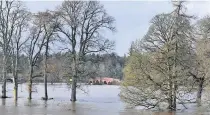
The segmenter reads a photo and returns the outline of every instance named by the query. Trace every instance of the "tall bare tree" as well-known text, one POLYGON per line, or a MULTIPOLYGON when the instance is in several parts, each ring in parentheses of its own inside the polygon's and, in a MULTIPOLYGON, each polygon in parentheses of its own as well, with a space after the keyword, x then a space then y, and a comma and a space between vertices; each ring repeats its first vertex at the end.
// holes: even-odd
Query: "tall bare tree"
POLYGON ((15 28, 16 28, 18 22, 17 19, 21 17, 20 16, 19 13, 21 12, 20 3, 21 2, 13 1, 1 1, 0 4, 0 23, 0 45, 3 51, 3 65, 2 69, 3 77, 2 94, 2 97, 5 98, 6 96, 6 87, 7 73, 8 61, 10 54, 11 56, 12 50, 11 43, 13 36, 15 32, 15 28))
POLYGON ((85 55, 91 53, 96 53, 105 51, 113 48, 113 42, 110 41, 102 36, 101 32, 103 32, 103 30, 109 30, 114 31, 115 27, 113 26, 114 20, 114 18, 108 15, 105 10, 103 6, 97 1, 64 1, 59 9, 60 16, 64 26, 59 28, 60 31, 67 39, 70 47, 69 47, 72 57, 72 84, 71 101, 76 101, 76 93, 77 81, 79 77, 83 76, 82 74, 84 71, 83 65, 85 55))
POLYGON ((33 16, 32 24, 30 26, 30 32, 28 38, 29 39, 26 44, 25 47, 26 53, 28 57, 29 65, 29 76, 28 80, 29 84, 28 85, 29 91, 29 95, 28 99, 32 99, 32 82, 33 78, 42 76, 42 74, 35 75, 34 71, 34 67, 39 65, 36 65, 38 58, 39 58, 44 45, 45 39, 43 35, 43 26, 41 22, 43 21, 41 19, 40 21, 39 15, 35 14, 33 16))
POLYGON ((59 25, 58 21, 58 17, 57 14, 51 11, 48 11, 44 12, 39 12, 39 20, 43 21, 41 23, 43 26, 43 30, 44 34, 43 35, 45 39, 44 46, 45 46, 44 53, 45 51, 44 56, 44 73, 43 71, 44 76, 45 92, 45 97, 42 99, 47 100, 48 100, 47 85, 47 77, 49 72, 48 69, 47 64, 48 66, 48 61, 49 47, 50 43, 55 37, 57 33, 56 33, 58 29, 59 25))
POLYGON ((13 36, 11 41, 12 51, 12 56, 13 70, 14 87, 14 97, 16 101, 18 97, 18 80, 19 66, 19 56, 21 52, 22 47, 27 40, 27 38, 22 35, 28 31, 28 23, 30 19, 30 11, 29 13, 20 1, 17 5, 17 9, 16 12, 13 12, 16 14, 16 18, 14 20, 16 21, 15 24, 13 36))

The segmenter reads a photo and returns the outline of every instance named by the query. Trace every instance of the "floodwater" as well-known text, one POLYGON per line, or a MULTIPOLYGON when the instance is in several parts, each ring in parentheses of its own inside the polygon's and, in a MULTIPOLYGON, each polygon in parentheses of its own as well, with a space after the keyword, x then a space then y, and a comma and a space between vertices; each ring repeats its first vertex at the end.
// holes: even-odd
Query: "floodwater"
POLYGON ((49 98, 53 98, 52 100, 44 101, 40 98, 44 96, 44 88, 43 90, 44 84, 34 84, 33 89, 34 91, 32 95, 33 99, 29 102, 27 98, 28 97, 27 86, 26 84, 19 85, 19 98, 16 103, 12 97, 13 95, 13 84, 7 84, 7 95, 12 98, 0 99, 0 115, 189 115, 187 114, 194 115, 210 115, 207 109, 198 109, 192 105, 190 106, 195 109, 180 111, 176 113, 158 112, 147 111, 132 109, 127 109, 124 103, 120 99, 118 95, 120 91, 119 86, 107 85, 95 85, 82 87, 83 91, 78 90, 77 99, 77 103, 70 103, 70 95, 71 91, 69 87, 65 84, 60 84, 48 85, 48 94, 49 98))

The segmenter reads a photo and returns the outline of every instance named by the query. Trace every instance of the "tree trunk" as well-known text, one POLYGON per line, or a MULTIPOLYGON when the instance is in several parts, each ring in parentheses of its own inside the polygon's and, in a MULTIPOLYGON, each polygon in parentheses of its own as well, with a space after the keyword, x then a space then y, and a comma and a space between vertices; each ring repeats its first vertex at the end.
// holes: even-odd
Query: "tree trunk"
POLYGON ((168 101, 167 99, 168 103, 168 108, 171 112, 173 105, 173 84, 171 72, 171 68, 169 62, 169 57, 167 61, 167 65, 168 71, 167 69, 168 73, 168 77, 169 81, 168 82, 168 86, 169 90, 167 91, 168 93, 168 101))
POLYGON ((77 78, 78 77, 74 76, 72 78, 72 88, 71 97, 71 101, 74 102, 76 101, 76 90, 77 82, 77 78))
MULTIPOLYGON (((170 59, 171 61, 170 57, 167 57, 167 70, 168 78, 169 82, 168 80, 168 86, 169 90, 167 91, 168 93, 167 97, 168 95, 168 101, 167 99, 168 103, 168 108, 171 112, 173 109, 173 77, 171 73, 173 72, 171 70, 170 59)), ((167 53, 171 52, 170 51, 168 45, 167 48, 167 53)))
POLYGON ((47 61, 46 63, 47 59, 46 60, 47 56, 45 54, 44 59, 45 66, 44 69, 44 87, 45 85, 44 89, 45 88, 44 92, 45 90, 45 95, 44 100, 48 100, 48 96, 47 87, 47 61))
POLYGON ((170 76, 169 89, 169 95, 168 99, 169 98, 168 100, 169 108, 167 109, 172 110, 173 108, 173 90, 172 85, 173 87, 171 78, 170 76))
POLYGON ((45 53, 44 58, 44 81, 45 91, 45 95, 44 100, 48 100, 48 96, 47 87, 47 64, 48 52, 48 48, 49 38, 47 38, 46 45, 45 53))
POLYGON ((18 61, 19 53, 17 50, 16 55, 15 63, 14 70, 15 68, 14 72, 13 77, 14 75, 14 99, 17 100, 18 98, 18 61))
POLYGON ((177 90, 177 85, 175 81, 174 85, 173 94, 173 110, 176 110, 176 98, 177 98, 176 94, 177 90))
POLYGON ((3 55, 3 66, 2 70, 3 74, 3 78, 2 91, 2 98, 6 98, 6 77, 7 73, 6 68, 6 57, 7 56, 3 55))
POLYGON ((197 95, 196 101, 199 107, 201 104, 201 100, 203 89, 204 78, 201 78, 199 81, 199 83, 197 95))
POLYGON ((45 73, 44 78, 45 90, 45 100, 48 100, 48 96, 47 85, 47 75, 45 73))
POLYGON ((18 87, 17 78, 14 78, 14 99, 17 100, 18 98, 18 87))
POLYGON ((169 107, 167 108, 171 111, 175 111, 176 109, 176 93, 177 87, 176 82, 174 82, 171 80, 170 79, 169 86, 169 97, 168 101, 169 107))
POLYGON ((172 79, 173 85, 173 101, 172 99, 173 104, 172 108, 175 112, 176 110, 176 100, 177 96, 176 98, 177 89, 178 85, 177 87, 177 80, 176 82, 177 78, 177 56, 178 50, 177 52, 178 48, 177 40, 176 38, 175 47, 175 52, 174 59, 174 63, 173 67, 174 65, 173 70, 173 81, 172 79))
POLYGON ((74 51, 73 65, 73 71, 72 84, 72 88, 71 97, 71 101, 74 102, 76 101, 76 94, 77 80, 77 65, 78 67, 76 60, 76 54, 74 51))
POLYGON ((6 79, 5 75, 6 77, 6 72, 4 72, 3 75, 3 79, 2 92, 2 98, 6 98, 6 79))
POLYGON ((29 81, 28 85, 29 95, 28 99, 31 100, 32 98, 32 79, 33 71, 33 67, 31 65, 30 70, 29 77, 29 81))

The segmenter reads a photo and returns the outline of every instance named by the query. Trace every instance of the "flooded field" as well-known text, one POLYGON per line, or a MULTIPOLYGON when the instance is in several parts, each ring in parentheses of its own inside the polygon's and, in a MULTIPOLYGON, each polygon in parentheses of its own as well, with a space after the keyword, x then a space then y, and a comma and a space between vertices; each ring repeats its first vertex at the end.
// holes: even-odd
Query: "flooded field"
POLYGON ((196 105, 190 105, 190 109, 189 109, 175 113, 157 112, 152 112, 140 110, 131 109, 127 109, 124 103, 119 99, 118 95, 120 91, 119 86, 102 85, 100 86, 95 85, 93 86, 87 86, 83 88, 86 92, 85 94, 82 90, 78 90, 78 100, 75 104, 70 102, 70 88, 65 84, 56 84, 48 86, 48 93, 49 97, 54 99, 46 101, 41 100, 44 94, 43 84, 38 84, 34 85, 33 94, 33 99, 30 101, 26 100, 28 96, 26 84, 19 85, 19 100, 15 103, 12 97, 13 93, 12 87, 13 89, 13 84, 8 84, 7 89, 7 95, 12 98, 0 99, 0 115, 176 115, 188 115, 186 114, 195 115, 210 115, 208 109, 201 108, 197 108, 196 105))

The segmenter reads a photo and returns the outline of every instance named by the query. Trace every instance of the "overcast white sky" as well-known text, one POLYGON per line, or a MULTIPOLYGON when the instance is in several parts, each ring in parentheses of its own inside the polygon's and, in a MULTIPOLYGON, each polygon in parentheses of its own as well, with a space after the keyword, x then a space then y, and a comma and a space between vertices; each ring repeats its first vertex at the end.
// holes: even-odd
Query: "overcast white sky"
MULTIPOLYGON (((137 1, 131 0, 133 1, 101 1, 108 13, 116 19, 116 22, 117 32, 113 34, 111 33, 106 33, 105 36, 106 37, 110 39, 115 40, 116 42, 115 52, 122 56, 127 53, 131 42, 137 39, 141 39, 146 32, 147 32, 148 28, 150 25, 149 23, 152 17, 160 13, 166 13, 172 11, 173 8, 171 3, 170 0, 166 1, 137 1)), ((210 1, 189 1, 186 6, 187 6, 189 14, 195 15, 199 18, 200 18, 208 14, 210 14, 210 1)), ((52 10, 56 8, 56 6, 60 5, 62 1, 26 1, 26 6, 33 12, 42 11, 46 9, 48 9, 52 10)))

